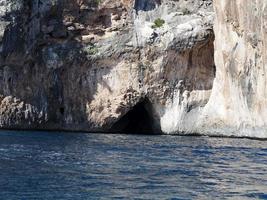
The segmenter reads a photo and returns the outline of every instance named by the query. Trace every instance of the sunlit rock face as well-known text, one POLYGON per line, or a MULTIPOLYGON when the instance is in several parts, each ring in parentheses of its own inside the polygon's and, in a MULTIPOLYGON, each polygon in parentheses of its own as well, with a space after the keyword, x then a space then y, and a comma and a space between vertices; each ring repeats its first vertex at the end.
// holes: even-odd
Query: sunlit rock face
POLYGON ((212 134, 217 134, 241 136, 262 137, 267 137, 267 76, 266 72, 267 68, 267 1, 245 0, 214 0, 214 6, 216 14, 215 27, 215 61, 217 69, 216 77, 211 97, 208 104, 205 108, 203 120, 198 123, 205 127, 202 132, 208 132, 212 134))
MULTIPOLYGON (((109 132, 112 131, 129 130, 129 127, 136 127, 132 114, 144 113, 148 116, 149 130, 154 133, 180 134, 197 133, 199 126, 199 122, 203 115, 203 110, 209 99, 215 75, 214 54, 213 13, 211 0, 186 1, 156 0, 104 0, 100 1, 92 0, 52 0, 34 1, 0 0, 0 33, 1 43, 0 88, 0 127, 8 128, 67 130, 109 132), (137 111, 144 108, 146 111, 137 111)), ((143 118, 136 117, 139 125, 143 118)))
POLYGON ((30 1, 16 0, 0 0, 0 127, 4 128, 112 132, 139 132, 149 133, 222 135, 258 137, 267 138, 267 96, 266 81, 267 53, 266 49, 267 15, 266 1, 246 0, 214 0, 213 5, 211 0, 48 0, 30 1), (215 33, 215 58, 214 55, 214 31, 215 33), (214 15, 215 25, 213 32, 214 15))

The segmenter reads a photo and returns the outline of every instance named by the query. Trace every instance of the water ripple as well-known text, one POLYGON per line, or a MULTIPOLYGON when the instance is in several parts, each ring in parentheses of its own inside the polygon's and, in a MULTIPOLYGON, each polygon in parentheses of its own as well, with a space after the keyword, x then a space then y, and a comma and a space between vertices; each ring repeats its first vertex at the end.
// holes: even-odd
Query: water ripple
POLYGON ((0 136, 0 199, 76 199, 80 200, 89 199, 267 199, 267 141, 262 141, 242 139, 195 137, 123 135, 86 134, 32 132, 21 132, 1 131, 0 136))

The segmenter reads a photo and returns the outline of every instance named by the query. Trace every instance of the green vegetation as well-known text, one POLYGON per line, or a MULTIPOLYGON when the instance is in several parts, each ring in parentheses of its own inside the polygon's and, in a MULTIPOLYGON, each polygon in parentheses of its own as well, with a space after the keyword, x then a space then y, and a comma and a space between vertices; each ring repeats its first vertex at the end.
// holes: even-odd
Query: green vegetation
POLYGON ((152 26, 153 29, 162 27, 165 23, 166 22, 162 19, 158 18, 154 21, 154 24, 152 26))
POLYGON ((97 5, 99 5, 100 4, 102 0, 94 0, 97 5))
POLYGON ((98 53, 98 48, 93 44, 91 44, 89 45, 85 47, 84 46, 84 50, 87 54, 91 55, 94 55, 98 53))

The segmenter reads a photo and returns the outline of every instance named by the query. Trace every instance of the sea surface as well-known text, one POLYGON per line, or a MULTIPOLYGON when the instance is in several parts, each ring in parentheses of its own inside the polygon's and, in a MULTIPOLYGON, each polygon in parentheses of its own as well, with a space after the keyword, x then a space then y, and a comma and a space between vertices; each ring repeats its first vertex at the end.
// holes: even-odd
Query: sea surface
POLYGON ((196 137, 137 135, 120 135, 48 132, 34 132, 0 131, 0 200, 32 200, 40 199, 53 200, 60 199, 69 200, 104 199, 230 199, 267 199, 267 141, 242 139, 196 137))

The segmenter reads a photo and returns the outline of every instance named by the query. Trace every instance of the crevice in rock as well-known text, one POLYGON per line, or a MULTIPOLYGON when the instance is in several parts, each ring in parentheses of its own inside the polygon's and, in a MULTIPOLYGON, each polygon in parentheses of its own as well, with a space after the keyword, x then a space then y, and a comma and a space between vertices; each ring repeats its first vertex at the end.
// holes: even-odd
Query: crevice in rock
POLYGON ((116 133, 121 133, 142 134, 154 134, 153 121, 150 111, 150 106, 151 106, 149 101, 146 97, 145 99, 141 101, 137 104, 123 116, 112 126, 111 131, 111 132, 116 133))
POLYGON ((60 107, 60 109, 59 110, 61 115, 64 115, 65 111, 65 108, 64 107, 60 107))
POLYGON ((156 8, 156 6, 161 4, 161 0, 135 0, 134 8, 137 12, 141 10, 144 11, 148 11, 152 10, 156 8))

